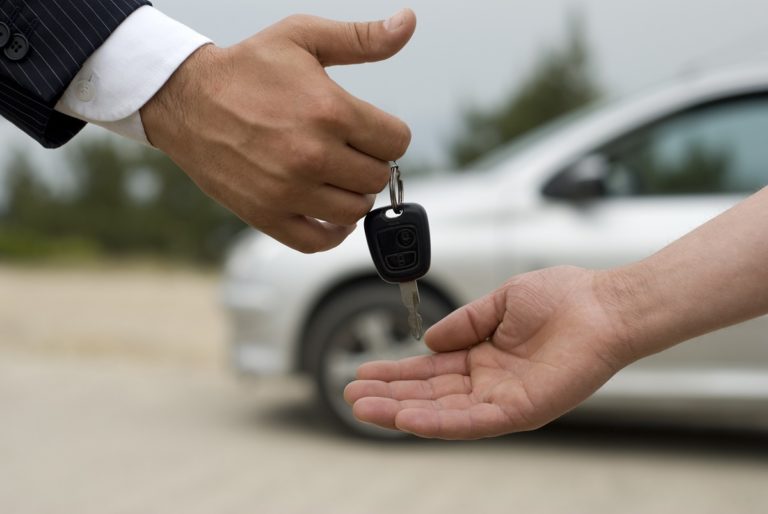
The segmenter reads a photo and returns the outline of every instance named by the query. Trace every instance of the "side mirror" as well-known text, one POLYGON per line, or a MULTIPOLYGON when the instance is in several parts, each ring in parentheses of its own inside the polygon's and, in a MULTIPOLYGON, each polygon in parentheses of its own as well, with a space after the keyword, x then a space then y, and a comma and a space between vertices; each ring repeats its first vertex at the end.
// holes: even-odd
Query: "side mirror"
POLYGON ((606 158, 599 154, 593 154, 582 158, 553 178, 545 187, 543 191, 544 195, 552 198, 581 201, 601 197, 606 194, 606 180, 608 176, 610 166, 606 158))

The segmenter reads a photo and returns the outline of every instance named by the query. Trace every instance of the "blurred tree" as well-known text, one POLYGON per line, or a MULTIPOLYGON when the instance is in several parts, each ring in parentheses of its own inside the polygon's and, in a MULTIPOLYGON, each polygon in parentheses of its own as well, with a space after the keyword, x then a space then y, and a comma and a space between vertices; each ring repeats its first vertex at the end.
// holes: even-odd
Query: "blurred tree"
POLYGON ((463 166, 492 150, 553 119, 593 102, 601 96, 601 90, 593 76, 584 26, 579 16, 572 14, 568 26, 568 35, 563 46, 546 51, 534 66, 530 74, 500 105, 489 110, 469 109, 464 116, 464 127, 461 133, 453 142, 450 149, 451 156, 456 165, 463 166))
POLYGON ((48 190, 34 177, 32 165, 24 153, 17 151, 10 160, 10 164, 7 170, 7 185, 9 192, 8 206, 5 215, 7 219, 29 222, 33 220, 43 207, 51 202, 51 196, 48 190))
POLYGON ((50 189, 44 186, 35 175, 32 164, 24 153, 16 152, 10 161, 5 185, 9 193, 8 204, 0 219, 0 257, 19 259, 37 259, 55 255, 59 257, 80 259, 89 258, 99 253, 98 245, 94 242, 66 235, 62 227, 66 222, 67 211, 62 200, 51 193, 50 189))
POLYGON ((34 174, 28 159, 19 152, 11 162, 8 175, 9 201, 6 211, 0 218, 0 255, 24 257, 25 248, 32 257, 66 248, 68 254, 75 244, 115 257, 145 255, 202 263, 215 262, 221 258, 228 241, 245 225, 231 213, 203 194, 181 170, 161 153, 145 148, 132 151, 107 139, 85 141, 66 154, 66 167, 74 171, 75 185, 72 195, 54 195, 34 174))

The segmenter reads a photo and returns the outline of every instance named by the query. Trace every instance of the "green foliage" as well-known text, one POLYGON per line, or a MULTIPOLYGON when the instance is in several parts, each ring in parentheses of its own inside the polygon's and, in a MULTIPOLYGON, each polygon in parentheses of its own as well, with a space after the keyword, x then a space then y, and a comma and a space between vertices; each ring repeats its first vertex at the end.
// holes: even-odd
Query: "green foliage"
POLYGON ((463 132, 453 142, 450 152, 456 165, 464 166, 490 151, 549 121, 593 102, 599 98, 601 89, 593 78, 584 28, 578 17, 572 17, 569 26, 569 34, 563 46, 545 52, 535 65, 529 77, 498 106, 489 111, 470 109, 465 115, 463 132))
POLYGON ((179 168, 159 152, 145 148, 132 152, 107 140, 87 141, 62 154, 64 160, 60 173, 72 170, 75 180, 74 190, 70 195, 55 194, 36 177, 28 159, 18 153, 10 165, 8 183, 10 200, 7 211, 0 217, 0 257, 37 258, 47 255, 92 255, 98 252, 111 257, 152 256, 199 263, 218 262, 230 238, 245 226, 236 217, 204 195, 179 168))
POLYGON ((11 261, 46 261, 54 258, 58 261, 84 261, 93 260, 102 255, 102 251, 94 242, 73 237, 62 237, 52 238, 44 236, 37 232, 18 229, 11 229, 4 227, 0 232, 0 258, 11 261))

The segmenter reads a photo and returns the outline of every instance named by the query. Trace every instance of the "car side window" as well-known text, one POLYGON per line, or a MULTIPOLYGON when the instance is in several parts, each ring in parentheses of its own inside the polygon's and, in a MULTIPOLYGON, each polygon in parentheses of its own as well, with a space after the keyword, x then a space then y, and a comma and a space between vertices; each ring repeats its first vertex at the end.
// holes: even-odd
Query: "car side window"
POLYGON ((637 131, 603 148, 600 153, 608 159, 609 170, 605 185, 607 196, 742 193, 755 192, 768 183, 768 93, 740 97, 699 106, 674 115, 637 131))

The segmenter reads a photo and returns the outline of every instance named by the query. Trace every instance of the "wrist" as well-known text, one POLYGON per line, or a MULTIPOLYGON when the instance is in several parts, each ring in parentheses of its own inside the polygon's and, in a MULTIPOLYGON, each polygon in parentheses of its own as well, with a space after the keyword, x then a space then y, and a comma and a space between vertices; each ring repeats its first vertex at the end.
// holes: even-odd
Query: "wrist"
POLYGON ((184 132, 192 122, 190 118, 194 116, 196 107, 207 93, 206 89, 212 85, 211 78, 215 78, 216 74, 213 70, 219 60, 220 49, 212 44, 207 44, 196 50, 184 61, 163 86, 140 110, 142 120, 147 138, 153 146, 167 153, 179 142, 184 140, 184 132))
POLYGON ((654 305, 652 285, 644 265, 641 261, 633 265, 595 272, 593 280, 594 294, 605 312, 612 334, 611 340, 615 341, 614 352, 624 366, 660 350, 652 348, 648 335, 654 331, 652 325, 654 317, 652 310, 654 305))

